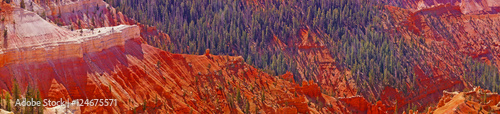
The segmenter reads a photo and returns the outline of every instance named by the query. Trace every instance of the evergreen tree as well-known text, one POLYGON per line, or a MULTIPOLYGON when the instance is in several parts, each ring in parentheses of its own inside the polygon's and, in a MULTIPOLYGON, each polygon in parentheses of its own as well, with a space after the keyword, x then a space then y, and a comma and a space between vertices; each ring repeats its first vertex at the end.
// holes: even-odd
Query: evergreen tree
POLYGON ((3 102, 4 98, 4 94, 2 92, 0 95, 0 108, 4 109, 2 108, 4 108, 3 102))
POLYGON ((8 94, 6 94, 6 99, 5 97, 6 103, 6 110, 8 111, 12 111, 11 102, 10 95, 8 94))
POLYGON ((20 5, 21 8, 25 9, 25 4, 24 0, 21 0, 20 5))
MULTIPOLYGON (((20 92, 18 83, 16 79, 14 79, 13 84, 13 88, 12 92, 13 90, 13 94, 14 98, 13 101, 18 101, 16 100, 20 99, 20 94, 21 94, 20 92)), ((18 106, 14 106, 14 109, 12 109, 16 112, 20 111, 20 108, 22 107, 18 106)))

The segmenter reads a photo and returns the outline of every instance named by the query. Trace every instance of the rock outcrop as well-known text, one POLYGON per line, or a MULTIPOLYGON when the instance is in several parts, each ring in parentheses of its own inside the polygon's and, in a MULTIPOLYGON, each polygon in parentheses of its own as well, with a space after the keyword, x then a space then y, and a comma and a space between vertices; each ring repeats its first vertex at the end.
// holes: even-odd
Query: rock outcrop
POLYGON ((47 22, 34 13, 18 8, 13 8, 12 12, 1 13, 10 19, 1 23, 2 30, 8 31, 7 40, 8 46, 0 48, 0 89, 8 91, 13 90, 13 80, 17 80, 22 93, 29 86, 39 90, 42 98, 51 100, 64 99, 71 101, 79 99, 116 99, 118 103, 114 106, 49 106, 44 108, 46 113, 64 112, 69 113, 89 113, 93 112, 112 113, 187 113, 258 112, 274 113, 284 111, 289 112, 314 113, 345 112, 356 112, 357 109, 343 110, 344 103, 336 98, 323 94, 318 84, 311 82, 305 82, 302 86, 289 79, 282 79, 278 77, 293 77, 292 73, 285 76, 271 76, 245 63, 242 57, 212 55, 207 51, 208 56, 204 55, 192 55, 174 54, 160 50, 144 43, 141 37, 139 27, 135 25, 124 25, 72 31, 47 22))
POLYGON ((448 92, 444 91, 444 94, 440 100, 436 107, 433 107, 429 109, 433 109, 432 113, 465 113, 463 114, 470 113, 500 113, 500 107, 496 104, 500 103, 500 97, 497 93, 493 93, 487 90, 482 89, 477 87, 473 89, 475 90, 463 92, 448 92))
POLYGON ((429 8, 442 7, 443 5, 447 5, 459 7, 459 9, 463 14, 476 13, 498 12, 497 7, 500 7, 500 3, 499 1, 491 0, 405 0, 404 2, 399 0, 387 0, 388 3, 394 6, 396 6, 412 10, 413 11, 424 10, 429 8))
MULTIPOLYGON (((32 11, 43 17, 42 18, 50 22, 68 29, 72 31, 76 31, 79 29, 90 29, 104 27, 109 27, 121 25, 135 25, 139 26, 141 31, 140 34, 143 39, 149 44, 159 45, 164 44, 168 44, 172 43, 169 36, 156 28, 157 27, 142 24, 138 23, 134 20, 128 17, 111 6, 102 0, 37 0, 29 1, 25 0, 27 5, 26 10, 32 11)), ((13 3, 18 6, 21 1, 19 0, 13 0, 13 3)))
POLYGON ((329 113, 333 112, 352 113, 391 113, 414 107, 418 110, 424 110, 431 104, 438 102, 438 98, 443 96, 436 107, 434 113, 470 112, 479 110, 483 112, 498 111, 497 105, 500 97, 496 94, 478 89, 472 92, 452 93, 440 91, 447 90, 460 90, 471 87, 470 83, 452 74, 461 74, 460 69, 451 69, 462 66, 465 55, 493 63, 498 63, 500 52, 498 38, 499 2, 492 0, 458 1, 426 0, 412 1, 402 7, 386 6, 395 19, 395 31, 402 31, 402 38, 408 39, 417 38, 422 43, 415 46, 430 56, 414 66, 415 83, 402 83, 409 91, 386 87, 376 91, 360 93, 364 95, 380 96, 380 101, 372 98, 360 96, 352 75, 348 69, 339 69, 335 66, 336 62, 317 33, 306 29, 299 30, 297 42, 281 41, 275 36, 272 42, 281 47, 294 46, 298 49, 284 55, 291 56, 298 64, 298 77, 304 79, 308 74, 316 80, 296 85, 293 74, 289 73, 275 77, 261 71, 245 63, 242 57, 211 55, 209 49, 202 55, 173 54, 148 45, 152 43, 161 43, 146 38, 152 35, 154 40, 162 39, 169 43, 169 37, 155 28, 137 23, 111 8, 101 0, 68 0, 43 2, 35 0, 34 5, 26 10, 2 4, 0 14, 6 19, 0 23, 0 29, 8 34, 0 41, 0 89, 11 91, 14 79, 20 83, 21 91, 26 91, 27 86, 33 84, 41 92, 42 98, 54 100, 61 99, 117 99, 117 106, 99 107, 95 106, 69 107, 60 106, 46 107, 45 112, 50 113, 70 108, 68 112, 79 113, 101 112, 108 113, 130 113, 134 112, 145 113, 215 113, 230 112, 275 113, 279 112, 296 113, 329 113), (304 69, 314 69, 306 73, 304 69), (44 13, 47 17, 38 17, 44 13), (437 47, 431 50, 428 46, 437 47))
MULTIPOLYGON (((415 107, 420 111, 426 110, 429 105, 438 102, 439 97, 443 96, 442 90, 450 91, 454 91, 472 88, 472 83, 462 78, 468 70, 463 66, 468 58, 476 59, 484 62, 488 64, 492 63, 496 64, 498 60, 498 51, 496 43, 498 39, 498 29, 499 12, 494 9, 499 6, 497 1, 487 0, 410 0, 407 2, 398 2, 397 6, 394 1, 386 7, 390 13, 393 21, 386 21, 388 27, 394 27, 392 33, 401 34, 403 41, 413 42, 421 51, 426 57, 414 66, 413 69, 416 75, 416 81, 413 83, 406 83, 409 91, 385 89, 385 95, 381 95, 381 100, 384 105, 395 104, 396 99, 399 111, 415 107)), ((395 107, 397 106, 389 105, 395 107)))

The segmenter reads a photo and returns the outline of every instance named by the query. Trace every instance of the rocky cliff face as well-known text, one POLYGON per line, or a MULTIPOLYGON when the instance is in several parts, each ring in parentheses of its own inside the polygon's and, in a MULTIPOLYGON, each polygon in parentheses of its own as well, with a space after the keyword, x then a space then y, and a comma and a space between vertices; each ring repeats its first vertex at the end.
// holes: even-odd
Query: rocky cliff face
MULTIPOLYGON (((158 30, 153 26, 144 25, 136 22, 136 21, 131 19, 119 12, 115 9, 102 0, 37 0, 29 1, 25 0, 26 8, 24 9, 34 12, 46 20, 57 25, 70 30, 75 31, 79 29, 88 29, 104 27, 109 27, 121 25, 138 25, 141 31, 140 34, 142 38, 146 40, 147 43, 158 43, 156 42, 148 42, 151 40, 158 41, 160 40, 165 42, 170 43, 170 37, 166 34, 158 30)), ((19 6, 20 0, 13 0, 14 5, 19 6)))
MULTIPOLYGON (((116 11, 116 10, 108 5, 108 4, 101 0, 35 0, 31 1, 25 0, 24 1, 26 5, 26 10, 32 11, 38 14, 43 18, 52 21, 52 22, 61 26, 65 26, 69 29, 89 28, 92 27, 96 28, 101 27, 114 26, 122 24, 134 24, 135 22, 129 19, 121 13, 116 11)), ((13 0, 13 2, 16 6, 20 5, 21 0, 13 0)))
POLYGON ((488 90, 486 90, 479 88, 475 88, 471 91, 459 92, 446 92, 445 90, 444 94, 440 100, 436 107, 431 107, 429 108, 429 112, 436 113, 480 113, 478 112, 485 113, 500 113, 500 111, 498 105, 497 105, 500 101, 500 97, 497 93, 493 93, 488 90))
POLYGON ((243 62, 243 58, 234 56, 212 55, 208 52, 203 55, 185 55, 166 52, 146 44, 149 35, 168 40, 168 35, 158 32, 155 28, 135 23, 100 0, 78 1, 69 0, 57 1, 36 1, 25 10, 3 4, 0 13, 5 19, 0 25, 0 29, 8 34, 0 40, 0 89, 11 92, 14 78, 20 83, 21 91, 26 91, 27 86, 34 86, 41 91, 42 98, 54 100, 61 99, 89 99, 106 98, 118 100, 118 105, 109 107, 71 107, 69 111, 64 106, 46 107, 45 112, 50 113, 64 110, 75 113, 89 113, 93 112, 124 113, 140 112, 159 113, 197 113, 248 112, 257 113, 261 112, 272 113, 282 112, 301 113, 329 113, 333 112, 352 113, 389 113, 398 110, 415 107, 419 110, 425 110, 431 104, 439 102, 437 107, 432 108, 437 113, 447 113, 454 110, 465 112, 484 108, 483 112, 496 111, 492 103, 498 102, 495 94, 486 92, 447 93, 442 90, 459 90, 472 87, 470 83, 455 75, 464 75, 460 71, 466 57, 479 58, 483 61, 498 61, 498 20, 498 2, 493 0, 477 1, 409 1, 401 7, 386 6, 395 20, 385 23, 395 27, 393 32, 401 32, 404 39, 423 38, 414 40, 422 43, 416 46, 430 56, 414 67, 417 81, 413 84, 405 84, 415 90, 406 93, 391 87, 385 87, 380 90, 360 93, 366 95, 380 95, 380 99, 373 103, 358 95, 358 90, 349 70, 336 69, 335 61, 317 33, 311 33, 306 29, 300 30, 297 42, 280 41, 275 37, 273 41, 278 47, 295 46, 298 50, 285 54, 295 57, 302 79, 307 75, 314 75, 315 81, 306 81, 301 84, 296 84, 292 74, 288 73, 282 76, 271 76, 243 62), (476 99, 469 103, 464 96, 471 96, 476 99), (480 101, 485 94, 490 102, 480 101), (310 72, 301 72, 316 67, 310 72), (43 13, 47 17, 40 17, 43 13))
MULTIPOLYGON (((465 80, 462 76, 466 75, 467 70, 465 66, 467 58, 471 58, 479 60, 488 64, 492 63, 497 66, 498 54, 496 43, 498 39, 498 26, 498 13, 495 9, 497 1, 480 0, 444 1, 424 1, 398 2, 400 3, 409 3, 400 7, 386 6, 388 10, 394 19, 389 26, 394 26, 393 32, 402 33, 402 39, 412 42, 418 42, 416 46, 420 48, 427 56, 424 60, 427 62, 421 62, 413 68, 418 79, 416 89, 419 91, 414 91, 404 101, 398 100, 398 104, 402 103, 414 106, 416 105, 420 111, 425 110, 428 104, 436 102, 442 94, 442 90, 453 91, 466 89, 472 89, 472 82, 465 80), (424 66, 431 66, 426 68, 424 66)), ((398 96, 394 96, 390 98, 398 98, 398 96)), ((393 99, 388 101, 394 102, 393 99)))
POLYGON ((476 13, 478 13, 499 12, 498 7, 500 7, 500 2, 493 0, 389 0, 385 2, 387 2, 392 5, 404 8, 409 9, 412 11, 416 11, 426 9, 432 8, 441 7, 445 5, 457 6, 463 14, 476 13))
MULTIPOLYGON (((34 13, 22 9, 8 6, 13 10, 2 10, 2 16, 9 17, 1 23, 2 30, 7 31, 5 46, 0 48, 0 89, 8 92, 13 90, 13 80, 17 80, 22 95, 30 86, 40 90, 41 98, 54 100, 63 99, 117 99, 117 106, 99 107, 95 106, 72 107, 58 106, 45 108, 46 113, 64 112, 69 113, 89 113, 93 112, 118 113, 146 112, 151 113, 215 113, 230 112, 275 113, 284 111, 294 113, 369 112, 369 110, 353 108, 346 109, 345 103, 350 104, 357 102, 349 100, 340 100, 322 93, 320 87, 315 82, 304 82, 301 86, 293 81, 279 77, 294 77, 292 76, 271 76, 245 63, 241 57, 211 55, 208 50, 205 55, 188 55, 174 54, 160 50, 144 43, 141 37, 140 28, 135 25, 123 25, 91 29, 83 29, 72 31, 47 22, 34 13)), ((373 105, 366 103, 357 106, 369 107, 373 105)))

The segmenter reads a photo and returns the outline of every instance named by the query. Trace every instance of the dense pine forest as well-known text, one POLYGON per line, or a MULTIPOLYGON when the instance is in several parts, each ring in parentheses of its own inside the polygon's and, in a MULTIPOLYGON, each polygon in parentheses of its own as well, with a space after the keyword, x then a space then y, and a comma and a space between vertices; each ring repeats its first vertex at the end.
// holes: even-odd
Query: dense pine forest
MULTIPOLYGON (((289 46, 282 50, 271 41, 276 37, 281 41, 290 45, 297 42, 300 30, 305 29, 321 38, 341 69, 349 69, 352 73, 360 90, 372 90, 385 86, 390 86, 407 93, 407 89, 418 90, 416 86, 417 81, 413 67, 419 65, 426 73, 430 72, 431 67, 418 61, 425 61, 425 55, 430 53, 422 50, 420 46, 432 49, 433 47, 425 44, 422 38, 406 39, 397 33, 388 34, 391 27, 383 28, 385 21, 391 21, 391 16, 386 13, 382 3, 370 0, 310 0, 306 1, 298 0, 260 0, 254 1, 226 0, 104 0, 118 10, 141 23, 158 27, 158 29, 168 34, 173 41, 169 42, 149 37, 145 39, 149 44, 174 53, 199 54, 205 53, 205 49, 210 49, 213 54, 242 56, 246 62, 275 75, 280 75, 288 71, 297 74, 297 65, 292 58, 298 47, 289 46)), ((468 71, 462 75, 469 80, 477 80, 472 83, 496 91, 499 87, 496 83, 500 77, 496 67, 470 58, 461 70, 468 71)), ((462 74, 449 74, 454 77, 458 77, 462 74)), ((445 70, 453 70, 449 68, 441 68, 445 70)), ((296 76, 296 80, 302 80, 296 76)))

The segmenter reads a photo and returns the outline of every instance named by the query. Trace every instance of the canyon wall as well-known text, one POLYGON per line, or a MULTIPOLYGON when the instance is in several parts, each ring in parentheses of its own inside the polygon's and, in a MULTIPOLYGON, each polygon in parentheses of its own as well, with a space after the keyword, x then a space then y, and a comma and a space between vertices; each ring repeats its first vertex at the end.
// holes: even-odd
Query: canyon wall
POLYGON ((461 11, 461 13, 465 14, 472 13, 481 13, 494 12, 498 12, 497 8, 500 7, 500 3, 499 1, 491 0, 387 0, 386 2, 391 5, 411 10, 412 11, 416 11, 429 8, 439 7, 442 5, 450 5, 459 7, 461 11))
MULTIPOLYGON (((28 87, 39 90, 42 98, 52 100, 67 99, 71 100, 80 99, 117 99, 117 106, 87 106, 66 108, 65 106, 45 107, 44 113, 64 112, 69 113, 90 113, 94 112, 111 113, 190 113, 254 112, 259 113, 275 113, 285 111, 306 113, 353 112, 369 112, 369 110, 346 109, 343 102, 356 102, 347 100, 342 101, 330 96, 321 93, 320 87, 313 82, 304 82, 302 86, 292 81, 279 78, 292 76, 271 76, 245 63, 242 57, 211 55, 208 50, 205 55, 186 55, 169 53, 145 44, 141 37, 139 27, 135 25, 124 25, 90 29, 80 29, 72 31, 47 22, 34 13, 18 8, 13 8, 12 12, 2 12, 2 15, 11 18, 1 24, 2 30, 6 30, 8 46, 0 48, 0 89, 11 93, 14 89, 14 82, 18 83, 22 98, 28 87)), ((361 105, 372 106, 368 102, 361 105)))

